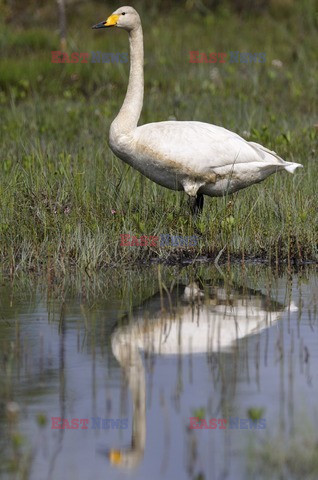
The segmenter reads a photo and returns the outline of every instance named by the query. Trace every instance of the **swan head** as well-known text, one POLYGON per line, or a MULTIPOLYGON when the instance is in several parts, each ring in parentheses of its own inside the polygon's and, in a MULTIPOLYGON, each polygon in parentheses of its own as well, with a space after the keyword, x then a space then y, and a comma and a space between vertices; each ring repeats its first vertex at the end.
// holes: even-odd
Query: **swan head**
POLYGON ((102 21, 91 28, 95 29, 113 27, 117 27, 122 28, 128 31, 130 31, 138 27, 141 23, 139 15, 133 7, 129 6, 123 6, 114 11, 107 19, 106 21, 102 21))
POLYGON ((142 458, 143 454, 143 450, 136 450, 127 448, 126 450, 112 449, 109 451, 107 455, 111 465, 118 468, 125 469, 130 470, 128 469, 133 469, 138 466, 142 458))

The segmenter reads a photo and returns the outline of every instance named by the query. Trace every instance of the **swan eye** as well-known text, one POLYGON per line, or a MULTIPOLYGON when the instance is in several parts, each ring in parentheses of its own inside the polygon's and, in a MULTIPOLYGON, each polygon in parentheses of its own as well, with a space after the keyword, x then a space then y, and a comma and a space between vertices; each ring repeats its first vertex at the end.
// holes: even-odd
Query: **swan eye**
POLYGON ((125 15, 125 12, 122 12, 122 15, 125 15))

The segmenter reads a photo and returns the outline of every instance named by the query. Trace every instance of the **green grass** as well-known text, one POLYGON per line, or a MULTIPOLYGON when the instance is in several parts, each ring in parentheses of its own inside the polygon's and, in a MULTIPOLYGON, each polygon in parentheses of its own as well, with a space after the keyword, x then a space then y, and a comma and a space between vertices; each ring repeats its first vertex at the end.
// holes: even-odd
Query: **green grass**
MULTIPOLYGON (((119 247, 120 233, 155 235, 162 233, 200 236, 200 246, 194 250, 179 252, 179 256, 216 255, 226 244, 228 255, 261 257, 273 262, 318 260, 317 132, 313 125, 317 122, 317 81, 316 54, 317 18, 312 0, 296 3, 286 16, 278 19, 269 15, 239 17, 225 8, 204 15, 173 8, 169 14, 142 11, 145 46, 145 99, 140 124, 174 118, 181 120, 198 120, 221 125, 277 151, 284 159, 305 164, 294 176, 285 173, 277 174, 264 182, 227 198, 215 199, 206 198, 204 213, 198 221, 190 217, 185 193, 172 192, 154 184, 113 156, 107 144, 109 126, 120 107, 127 87, 128 64, 51 64, 51 51, 60 49, 53 25, 28 28, 0 25, 0 49, 2 60, 0 79, 0 156, 0 258, 5 269, 51 267, 65 269, 72 266, 93 270, 108 265, 125 265, 155 257, 164 259, 177 250, 162 248, 119 247), (227 52, 231 51, 266 52, 266 64, 189 64, 189 50, 227 52), (281 69, 271 63, 275 58, 283 61, 281 69)), ((108 15, 100 5, 85 5, 78 8, 76 17, 71 20, 68 39, 69 51, 128 52, 128 37, 126 32, 116 30, 94 31, 89 27, 108 15)))

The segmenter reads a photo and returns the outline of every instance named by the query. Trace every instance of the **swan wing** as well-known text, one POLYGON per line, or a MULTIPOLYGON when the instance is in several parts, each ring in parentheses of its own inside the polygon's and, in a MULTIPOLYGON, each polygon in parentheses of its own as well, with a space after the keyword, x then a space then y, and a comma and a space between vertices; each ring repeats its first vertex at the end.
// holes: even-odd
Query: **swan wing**
POLYGON ((240 164, 254 164, 251 168, 255 168, 255 162, 260 168, 272 165, 283 165, 287 163, 275 153, 256 143, 248 142, 237 134, 222 127, 201 122, 189 121, 168 121, 148 124, 136 128, 134 135, 134 149, 138 156, 149 161, 169 164, 173 162, 176 166, 180 164, 180 169, 184 166, 198 174, 240 164))

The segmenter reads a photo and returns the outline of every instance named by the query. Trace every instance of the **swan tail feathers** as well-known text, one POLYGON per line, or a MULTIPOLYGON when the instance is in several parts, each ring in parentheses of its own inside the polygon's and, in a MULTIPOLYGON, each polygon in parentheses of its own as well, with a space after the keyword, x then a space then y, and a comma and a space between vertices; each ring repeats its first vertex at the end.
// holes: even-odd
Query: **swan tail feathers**
POLYGON ((280 157, 276 152, 269 149, 255 142, 249 142, 250 146, 251 145, 260 152, 260 150, 263 154, 268 154, 276 158, 289 173, 294 173, 297 168, 303 168, 303 165, 301 164, 296 163, 292 162, 287 162, 280 157))
POLYGON ((289 172, 290 173, 294 173, 297 168, 303 168, 303 165, 302 164, 294 163, 289 163, 289 164, 285 166, 285 170, 289 172))

